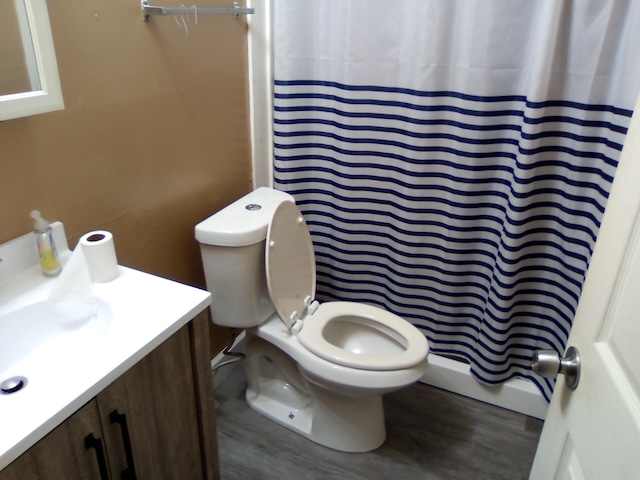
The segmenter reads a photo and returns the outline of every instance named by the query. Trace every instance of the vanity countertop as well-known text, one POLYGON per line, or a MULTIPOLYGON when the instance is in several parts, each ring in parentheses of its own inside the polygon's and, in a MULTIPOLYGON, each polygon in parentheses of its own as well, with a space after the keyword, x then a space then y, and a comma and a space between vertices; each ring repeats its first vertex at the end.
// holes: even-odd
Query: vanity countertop
MULTIPOLYGON (((94 293, 98 301, 98 315, 84 327, 88 336, 86 342, 81 333, 73 334, 67 344, 55 342, 49 347, 45 341, 37 347, 46 354, 36 365, 24 366, 25 372, 19 372, 20 363, 4 370, 0 363, 0 382, 7 375, 24 374, 29 381, 22 390, 11 394, 0 394, 0 470, 9 464, 140 360, 176 332, 210 304, 210 293, 206 291, 119 265, 119 277, 107 283, 94 284, 94 293)), ((35 304, 46 305, 47 296, 56 280, 44 277, 36 265, 12 277, 10 283, 0 277, 0 319, 10 317, 11 313, 35 304)), ((67 251, 60 256, 68 258, 71 253, 67 251)), ((0 323, 0 336, 5 327, 0 323)))

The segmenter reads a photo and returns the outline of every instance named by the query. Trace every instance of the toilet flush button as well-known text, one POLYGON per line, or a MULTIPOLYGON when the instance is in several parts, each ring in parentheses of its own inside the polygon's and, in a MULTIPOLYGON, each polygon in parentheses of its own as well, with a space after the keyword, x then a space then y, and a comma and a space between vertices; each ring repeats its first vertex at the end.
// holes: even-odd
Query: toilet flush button
POLYGON ((257 204, 249 204, 245 206, 245 210, 246 209, 250 211, 256 211, 261 209, 262 207, 261 205, 257 204))

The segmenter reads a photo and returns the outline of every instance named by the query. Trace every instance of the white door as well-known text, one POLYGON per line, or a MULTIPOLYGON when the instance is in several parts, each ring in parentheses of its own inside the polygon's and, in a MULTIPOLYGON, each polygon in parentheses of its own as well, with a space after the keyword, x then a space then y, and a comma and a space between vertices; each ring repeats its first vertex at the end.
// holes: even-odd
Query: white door
POLYGON ((582 357, 580 382, 575 390, 568 389, 563 378, 559 376, 546 419, 530 478, 534 480, 569 479, 617 480, 640 479, 640 104, 639 100, 629 130, 575 318, 568 345, 577 347, 582 357))

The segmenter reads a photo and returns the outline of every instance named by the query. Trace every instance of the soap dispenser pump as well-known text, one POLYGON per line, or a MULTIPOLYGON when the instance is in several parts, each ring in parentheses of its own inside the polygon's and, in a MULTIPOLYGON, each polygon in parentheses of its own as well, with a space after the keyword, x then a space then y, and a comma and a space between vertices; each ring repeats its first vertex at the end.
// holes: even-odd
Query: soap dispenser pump
POLYGON ((34 220, 34 231, 37 241, 37 245, 42 271, 45 276, 54 277, 60 274, 61 267, 56 247, 52 235, 52 229, 49 222, 43 218, 38 210, 33 210, 30 215, 34 220))

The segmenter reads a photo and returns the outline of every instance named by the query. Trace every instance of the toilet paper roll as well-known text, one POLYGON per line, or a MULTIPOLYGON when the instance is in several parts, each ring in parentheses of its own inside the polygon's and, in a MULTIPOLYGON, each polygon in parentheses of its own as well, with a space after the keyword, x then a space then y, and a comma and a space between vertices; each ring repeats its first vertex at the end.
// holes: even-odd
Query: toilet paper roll
POLYGON ((113 237, 112 233, 107 231, 93 231, 82 236, 79 241, 84 254, 91 278, 94 283, 103 283, 108 282, 114 279, 118 276, 118 266, 113 237))

